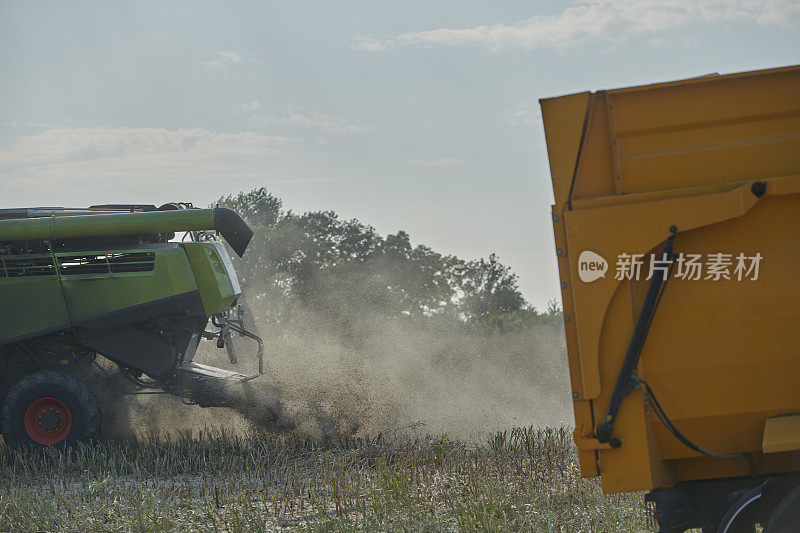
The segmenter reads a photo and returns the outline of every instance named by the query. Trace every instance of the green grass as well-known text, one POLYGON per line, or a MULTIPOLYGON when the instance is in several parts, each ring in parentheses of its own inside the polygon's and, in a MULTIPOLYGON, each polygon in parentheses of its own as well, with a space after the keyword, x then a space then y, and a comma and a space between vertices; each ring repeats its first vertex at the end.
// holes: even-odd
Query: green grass
POLYGON ((306 531, 652 531, 642 495, 602 495, 597 480, 580 479, 571 433, 567 428, 542 429, 518 428, 496 434, 481 445, 463 443, 444 435, 436 437, 371 437, 322 442, 296 437, 251 434, 245 437, 212 430, 173 439, 147 439, 126 443, 108 441, 63 452, 50 450, 45 453, 0 449, 0 531, 270 531, 278 529, 306 531))

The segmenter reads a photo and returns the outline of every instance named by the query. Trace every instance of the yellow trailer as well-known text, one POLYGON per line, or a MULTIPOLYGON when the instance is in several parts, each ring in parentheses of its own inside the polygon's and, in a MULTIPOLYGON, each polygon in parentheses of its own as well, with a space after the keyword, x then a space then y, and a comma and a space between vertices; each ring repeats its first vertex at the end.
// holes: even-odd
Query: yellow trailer
POLYGON ((718 531, 751 531, 755 522, 772 531, 800 531, 800 343, 800 65, 782 68, 697 78, 621 89, 579 93, 540 100, 555 199, 552 213, 562 294, 576 428, 575 438, 582 475, 601 477, 604 492, 649 490, 662 531, 680 531, 696 526, 718 531))

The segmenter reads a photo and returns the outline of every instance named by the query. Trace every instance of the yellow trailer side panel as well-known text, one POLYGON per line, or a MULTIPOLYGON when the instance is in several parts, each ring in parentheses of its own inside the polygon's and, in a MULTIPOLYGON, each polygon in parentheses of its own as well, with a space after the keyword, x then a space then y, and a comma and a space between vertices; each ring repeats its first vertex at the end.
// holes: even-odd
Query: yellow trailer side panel
POLYGON ((800 455, 796 452, 761 454, 766 419, 800 412, 800 276, 800 102, 800 66, 790 67, 553 98, 541 101, 555 200, 553 219, 560 274, 581 471, 586 477, 601 474, 605 491, 652 489, 683 480, 750 474, 746 459, 720 459, 699 454, 679 442, 654 415, 638 389, 623 399, 613 430, 619 448, 598 442, 593 433, 606 414, 649 286, 647 271, 634 280, 623 267, 626 256, 657 254, 675 228, 674 253, 700 257, 704 268, 720 270, 728 260, 726 277, 705 269, 697 280, 673 274, 662 295, 636 366, 637 376, 647 382, 676 427, 699 446, 718 453, 752 452, 756 467, 761 473, 799 470, 800 455))

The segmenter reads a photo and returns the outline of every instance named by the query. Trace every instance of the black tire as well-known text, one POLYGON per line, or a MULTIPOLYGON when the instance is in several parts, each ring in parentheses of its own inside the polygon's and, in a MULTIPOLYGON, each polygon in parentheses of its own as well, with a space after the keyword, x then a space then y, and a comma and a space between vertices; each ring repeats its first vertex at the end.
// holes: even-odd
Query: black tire
POLYGON ((742 492, 737 499, 722 518, 717 528, 717 533, 754 533, 756 530, 756 516, 759 510, 759 505, 762 501, 763 489, 763 482, 762 484, 742 492))
POLYGON ((14 385, 5 397, 0 415, 3 436, 7 445, 14 447, 44 448, 53 446, 58 447, 68 447, 97 437, 101 422, 101 416, 97 400, 86 384, 71 375, 53 370, 46 370, 26 376, 14 385))
POLYGON ((765 533, 774 533, 793 532, 800 531, 800 485, 788 493, 775 508, 772 512, 764 530, 765 533))

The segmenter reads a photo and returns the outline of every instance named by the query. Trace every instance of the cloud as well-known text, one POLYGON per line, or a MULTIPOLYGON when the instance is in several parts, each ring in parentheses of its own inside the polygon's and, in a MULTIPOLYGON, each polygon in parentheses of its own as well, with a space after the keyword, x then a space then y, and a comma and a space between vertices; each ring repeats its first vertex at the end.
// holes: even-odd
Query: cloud
POLYGON ((763 7, 758 19, 759 23, 765 25, 770 24, 791 29, 797 29, 800 25, 800 3, 796 0, 772 0, 764 2, 763 7))
POLYGON ((560 49, 591 42, 621 42, 639 35, 671 29, 694 22, 711 23, 741 23, 778 26, 793 29, 800 28, 800 2, 792 0, 583 0, 552 16, 535 16, 513 25, 502 24, 486 25, 460 29, 444 28, 407 33, 395 37, 381 38, 358 36, 351 42, 354 49, 366 51, 379 51, 398 46, 437 46, 482 45, 494 51, 511 47, 527 49, 560 49))
POLYGON ((233 63, 237 63, 242 61, 242 57, 236 52, 232 51, 220 51, 218 54, 224 62, 233 63))
POLYGON ((285 155, 295 139, 256 132, 233 133, 209 131, 205 129, 121 128, 100 127, 86 128, 54 127, 38 133, 19 137, 4 146, 0 145, 0 179, 6 187, 23 187, 35 183, 37 187, 92 187, 111 188, 132 183, 139 187, 158 186, 172 180, 180 180, 188 184, 204 180, 264 176, 264 158, 285 155))
POLYGON ((250 121, 253 125, 261 127, 276 125, 281 125, 302 128, 316 129, 321 130, 327 133, 361 133, 370 131, 372 127, 351 124, 341 117, 336 117, 317 112, 303 112, 290 106, 288 115, 280 116, 259 115, 257 114, 251 115, 250 121))
POLYGON ((241 55, 234 51, 219 51, 216 55, 209 59, 199 61, 199 64, 208 71, 211 71, 224 69, 230 65, 240 63, 243 59, 241 55))
POLYGON ((368 51, 382 51, 394 46, 395 42, 391 39, 381 39, 371 36, 357 36, 353 39, 352 46, 355 50, 368 51))
POLYGON ((105 127, 83 128, 55 127, 40 133, 21 137, 8 149, 0 149, 0 165, 23 161, 54 161, 126 156, 138 156, 162 153, 178 153, 198 155, 205 153, 231 153, 240 155, 274 153, 277 146, 290 142, 290 137, 270 136, 255 132, 233 133, 217 133, 201 128, 172 130, 160 128, 113 128, 105 127))
POLYGON ((452 158, 443 157, 445 158, 421 159, 414 159, 406 160, 405 163, 409 165, 415 166, 438 167, 449 167, 458 165, 468 162, 464 159, 452 158))
POLYGON ((258 101, 252 101, 252 102, 244 104, 240 106, 239 110, 245 112, 252 112, 261 110, 264 106, 258 101))
POLYGON ((506 113, 505 119, 502 121, 506 124, 516 126, 541 125, 542 121, 540 108, 537 103, 523 103, 518 105, 506 113))

